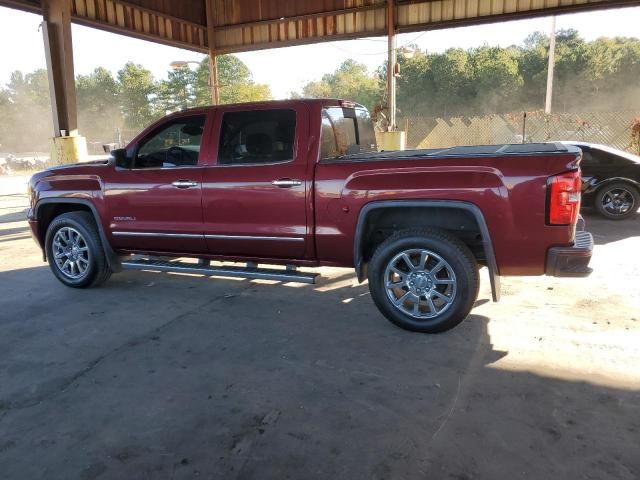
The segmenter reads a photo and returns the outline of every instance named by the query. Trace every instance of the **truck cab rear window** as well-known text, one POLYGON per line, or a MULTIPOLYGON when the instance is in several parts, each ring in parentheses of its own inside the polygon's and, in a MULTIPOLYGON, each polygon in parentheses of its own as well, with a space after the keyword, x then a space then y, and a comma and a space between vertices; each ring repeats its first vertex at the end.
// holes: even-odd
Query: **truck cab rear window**
POLYGON ((322 117, 321 146, 321 159, 329 160, 348 155, 375 151, 377 147, 373 125, 368 113, 364 108, 351 108, 331 107, 323 110, 322 117))
POLYGON ((218 164, 226 165, 245 164, 266 164, 284 162, 293 160, 295 138, 296 114, 294 110, 282 109, 260 110, 233 112, 228 112, 223 115, 218 154, 218 164))

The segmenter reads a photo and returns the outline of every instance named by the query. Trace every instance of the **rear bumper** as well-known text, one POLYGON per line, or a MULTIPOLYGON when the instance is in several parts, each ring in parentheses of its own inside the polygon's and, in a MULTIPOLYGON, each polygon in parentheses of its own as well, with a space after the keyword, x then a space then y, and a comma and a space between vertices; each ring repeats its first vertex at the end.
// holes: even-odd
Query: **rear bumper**
POLYGON ((575 235, 575 242, 573 246, 563 247, 553 247, 548 249, 545 274, 558 277, 586 277, 592 273, 592 269, 588 266, 592 255, 594 242, 593 237, 589 232, 579 231, 575 235))

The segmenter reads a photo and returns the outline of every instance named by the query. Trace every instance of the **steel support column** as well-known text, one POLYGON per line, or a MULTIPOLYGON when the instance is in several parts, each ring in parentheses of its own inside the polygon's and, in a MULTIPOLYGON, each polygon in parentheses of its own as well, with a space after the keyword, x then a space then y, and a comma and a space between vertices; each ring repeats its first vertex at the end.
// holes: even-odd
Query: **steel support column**
POLYGON ((52 107, 54 131, 54 137, 63 136, 60 131, 65 131, 68 136, 77 135, 77 113, 71 27, 71 0, 42 0, 43 21, 42 25, 52 107))
POLYGON ((214 106, 220 104, 217 63, 217 53, 215 47, 215 35, 214 22, 215 18, 213 0, 205 0, 207 27, 208 50, 209 58, 209 67, 210 71, 209 82, 211 90, 211 101, 214 106))
POLYGON ((552 25, 550 37, 550 42, 548 60, 547 85, 546 88, 545 113, 550 115, 552 108, 553 86, 554 77, 555 61, 556 30, 556 18, 555 14, 552 18, 552 25))
POLYGON ((388 46, 387 84, 387 88, 388 92, 387 96, 388 100, 389 122, 389 131, 394 131, 397 129, 396 120, 396 70, 397 54, 395 16, 395 0, 387 0, 387 24, 388 46))

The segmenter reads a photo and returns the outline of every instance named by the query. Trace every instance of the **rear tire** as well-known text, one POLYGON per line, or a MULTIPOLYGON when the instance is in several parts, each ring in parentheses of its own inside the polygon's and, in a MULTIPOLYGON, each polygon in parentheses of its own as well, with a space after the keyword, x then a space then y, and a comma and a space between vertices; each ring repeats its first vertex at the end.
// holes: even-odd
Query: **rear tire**
POLYGON ((100 237, 91 214, 87 212, 69 212, 56 217, 50 224, 47 230, 45 241, 45 247, 49 265, 53 273, 60 282, 69 287, 80 288, 95 287, 105 282, 111 274, 100 237))
POLYGON ((619 182, 602 187, 597 193, 594 201, 594 205, 596 209, 603 217, 614 220, 622 220, 630 218, 637 212, 640 205, 640 194, 637 189, 627 183, 619 182))
POLYGON ((479 288, 479 277, 477 264, 468 247, 458 239, 441 230, 431 229, 411 229, 397 232, 378 246, 370 262, 368 272, 369 288, 375 304, 388 320, 403 329, 425 333, 439 333, 453 328, 467 317, 477 297, 479 288))

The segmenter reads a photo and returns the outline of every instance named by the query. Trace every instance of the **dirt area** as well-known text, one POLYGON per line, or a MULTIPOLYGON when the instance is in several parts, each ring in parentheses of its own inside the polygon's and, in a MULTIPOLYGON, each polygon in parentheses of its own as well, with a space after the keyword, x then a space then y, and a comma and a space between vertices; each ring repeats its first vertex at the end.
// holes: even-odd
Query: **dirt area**
POLYGON ((587 215, 587 228, 595 234, 594 274, 586 279, 504 278, 502 302, 491 303, 486 271, 476 308, 465 322, 449 333, 432 336, 401 331, 385 320, 372 304, 366 285, 357 285, 350 270, 322 269, 323 279, 314 286, 135 272, 117 274, 101 289, 81 291, 65 288, 55 280, 30 237, 24 217, 26 178, 0 178, 0 478, 5 479, 414 479, 640 479, 640 217, 620 224, 587 215))

